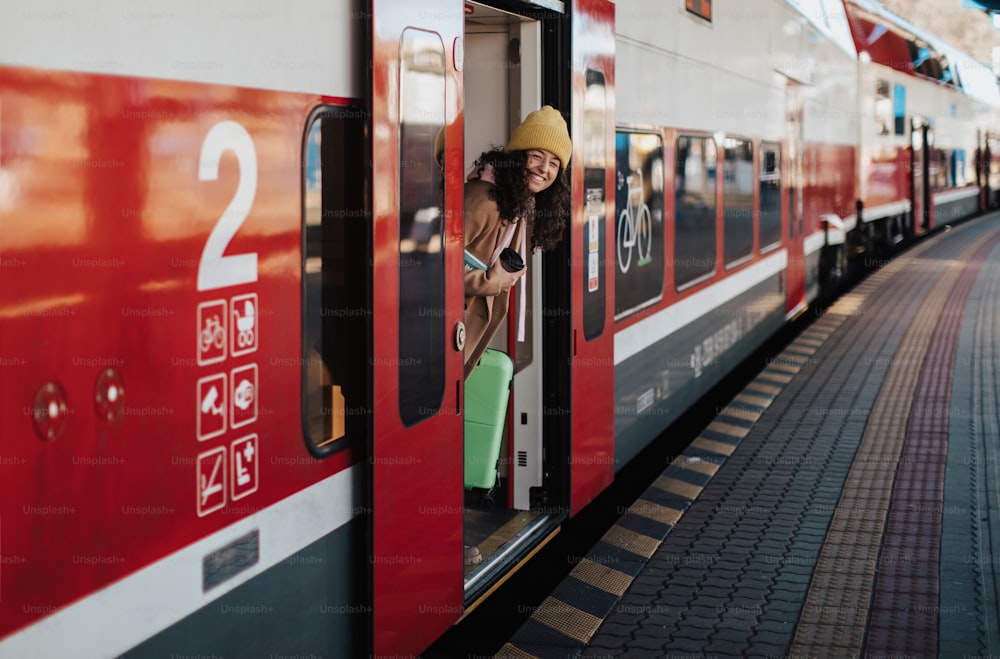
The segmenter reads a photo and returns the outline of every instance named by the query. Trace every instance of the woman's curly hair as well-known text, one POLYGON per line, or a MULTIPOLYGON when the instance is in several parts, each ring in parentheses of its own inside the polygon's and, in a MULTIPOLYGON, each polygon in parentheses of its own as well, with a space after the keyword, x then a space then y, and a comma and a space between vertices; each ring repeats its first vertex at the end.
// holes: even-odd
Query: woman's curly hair
POLYGON ((501 149, 495 149, 483 153, 476 162, 476 174, 480 173, 488 164, 492 167, 495 186, 490 192, 490 198, 496 201, 501 216, 508 219, 520 216, 526 218, 530 227, 532 251, 555 248, 562 239, 570 206, 570 191, 563 164, 550 188, 533 195, 527 187, 527 152, 522 150, 507 152, 501 149))

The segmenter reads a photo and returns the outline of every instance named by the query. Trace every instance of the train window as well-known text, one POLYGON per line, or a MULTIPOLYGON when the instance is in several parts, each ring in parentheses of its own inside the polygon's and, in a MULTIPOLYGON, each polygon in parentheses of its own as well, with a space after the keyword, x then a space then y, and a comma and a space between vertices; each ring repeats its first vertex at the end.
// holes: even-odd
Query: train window
POLYGON ((686 10, 706 20, 711 21, 712 19, 712 0, 685 0, 685 6, 686 10))
POLYGON ((779 143, 767 142, 761 142, 761 162, 759 186, 760 207, 759 218, 759 241, 762 252, 775 248, 781 240, 781 151, 779 143))
POLYGON ((906 87, 900 84, 893 84, 893 100, 894 132, 895 135, 906 135, 906 87))
POLYGON ((584 212, 586 219, 583 239, 584 261, 582 289, 583 293, 583 332, 586 340, 592 340, 602 334, 605 322, 606 290, 604 260, 605 251, 606 179, 606 173, 609 162, 607 145, 608 127, 608 109, 605 77, 603 72, 587 68, 583 113, 584 212))
POLYGON ((942 189, 948 187, 948 150, 936 149, 932 147, 929 150, 928 181, 932 190, 942 189))
POLYGON ((399 326, 398 396, 401 419, 405 425, 410 426, 437 414, 444 396, 446 351, 443 236, 444 207, 442 173, 435 156, 435 140, 445 125, 445 51, 440 37, 435 33, 409 28, 403 31, 400 44, 399 85, 399 240, 398 248, 399 326))
POLYGON ((664 271, 663 191, 664 177, 663 146, 661 137, 656 133, 620 132, 616 134, 616 206, 615 247, 617 268, 615 274, 615 320, 619 319, 656 302, 662 298, 664 271))
POLYGON ((974 182, 974 178, 970 173, 969 165, 966 156, 966 151, 963 149, 958 149, 953 152, 954 173, 955 171, 954 184, 959 187, 969 185, 974 182))
POLYGON ((875 100, 876 135, 888 135, 892 132, 893 114, 892 100, 890 97, 890 87, 887 81, 879 79, 876 83, 875 100))
POLYGON ((681 289, 711 275, 716 268, 716 219, 717 197, 716 186, 717 152, 714 139, 710 137, 680 136, 677 140, 675 154, 676 160, 675 175, 674 269, 676 286, 681 289))
POLYGON ((304 433, 308 449, 318 457, 326 456, 346 445, 348 438, 366 438, 369 427, 371 338, 368 329, 371 301, 370 256, 371 252, 370 211, 366 170, 355 165, 367 150, 367 122, 363 110, 325 106, 314 112, 307 125, 303 151, 302 340, 302 412, 304 433))
POLYGON ((754 197, 754 184, 753 144, 748 140, 727 137, 724 141, 723 182, 723 245, 726 267, 733 267, 747 260, 752 256, 754 227, 753 217, 754 197))

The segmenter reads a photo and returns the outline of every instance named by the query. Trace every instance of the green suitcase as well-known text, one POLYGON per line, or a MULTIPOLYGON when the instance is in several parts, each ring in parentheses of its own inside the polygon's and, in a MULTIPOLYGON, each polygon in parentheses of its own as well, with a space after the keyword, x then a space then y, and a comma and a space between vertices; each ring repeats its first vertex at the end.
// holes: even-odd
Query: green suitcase
POLYGON ((497 461, 499 457, 513 373, 513 362, 505 352, 487 348, 481 357, 479 363, 465 382, 464 451, 465 462, 464 473, 464 487, 491 489, 495 486, 497 477, 497 461))

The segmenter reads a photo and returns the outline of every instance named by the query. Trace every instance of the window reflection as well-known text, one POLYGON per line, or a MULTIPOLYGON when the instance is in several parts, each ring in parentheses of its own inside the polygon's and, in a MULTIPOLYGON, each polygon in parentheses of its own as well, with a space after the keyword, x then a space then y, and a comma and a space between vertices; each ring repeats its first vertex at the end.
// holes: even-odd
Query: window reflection
POLYGON ((724 177, 723 194, 724 222, 724 254, 727 267, 735 266, 751 257, 753 246, 753 217, 754 187, 753 144, 748 140, 726 137, 724 144, 724 177))
POLYGON ((717 198, 716 187, 717 153, 714 141, 711 137, 680 136, 677 141, 676 150, 675 196, 675 244, 674 265, 676 286, 680 288, 713 274, 716 263, 716 218, 717 198))
POLYGON ((776 246, 781 238, 781 152, 779 144, 764 142, 761 146, 760 199, 760 239, 761 251, 765 251, 776 246))
POLYGON ((443 399, 445 383, 444 361, 446 348, 443 243, 443 200, 442 173, 435 157, 435 141, 445 124, 445 50, 438 34, 408 28, 402 34, 400 47, 399 128, 399 399, 401 419, 408 426, 437 414, 443 399))
POLYGON ((664 272, 663 191, 664 172, 662 140, 658 134, 635 132, 621 132, 616 135, 616 205, 615 250, 616 260, 615 281, 615 318, 619 319, 659 300, 662 296, 664 272))
POLYGON ((302 339, 302 421, 308 449, 320 458, 343 447, 349 438, 366 438, 370 420, 369 376, 371 368, 371 342, 368 326, 371 305, 370 282, 371 227, 366 169, 356 167, 357 158, 367 150, 367 121, 363 111, 354 108, 323 107, 313 114, 307 129, 303 152, 302 339))

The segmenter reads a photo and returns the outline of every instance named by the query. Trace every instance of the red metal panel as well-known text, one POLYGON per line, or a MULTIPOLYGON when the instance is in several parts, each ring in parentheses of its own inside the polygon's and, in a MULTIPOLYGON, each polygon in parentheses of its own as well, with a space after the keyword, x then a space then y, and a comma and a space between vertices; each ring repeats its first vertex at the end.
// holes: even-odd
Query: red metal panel
POLYGON ((301 173, 294 163, 309 110, 319 97, 178 82, 0 68, 3 109, 0 130, 0 202, 2 209, 0 292, 0 488, 3 560, 0 564, 0 637, 359 461, 359 451, 346 451, 320 462, 309 457, 302 435, 299 410, 301 369, 300 248, 301 173), (230 278, 205 261, 214 251, 224 256, 255 255, 230 278), (206 247, 221 228, 232 229, 216 247, 206 247), (218 395, 202 410, 215 377, 218 395), (199 287, 199 271, 209 278, 199 287))
POLYGON ((461 3, 449 0, 416 3, 397 0, 372 1, 372 98, 374 261, 374 435, 371 459, 373 610, 373 649, 375 656, 409 656, 421 652, 445 631, 463 612, 462 539, 463 446, 461 417, 457 410, 462 378, 462 355, 451 343, 450 332, 462 315, 462 213, 461 144, 462 129, 460 107, 461 74, 454 63, 460 61, 464 12, 461 3), (447 169, 444 243, 447 305, 445 325, 449 332, 443 408, 435 416, 405 428, 399 411, 399 333, 407 329, 399 327, 399 201, 400 163, 399 69, 401 36, 408 26, 440 35, 446 58, 448 130, 446 140, 447 169))
POLYGON ((605 179, 604 229, 600 238, 604 243, 604 269, 607 274, 615 271, 614 200, 614 4, 605 0, 573 0, 573 28, 572 133, 574 137, 574 154, 571 162, 573 183, 572 250, 572 291, 573 327, 571 368, 572 388, 571 511, 579 511, 613 481, 615 468, 614 459, 613 399, 614 377, 614 289, 610 275, 603 279, 605 309, 603 329, 597 336, 585 337, 583 316, 583 296, 592 279, 589 271, 589 216, 585 207, 584 170, 589 139, 582 139, 587 132, 585 121, 594 121, 584 112, 587 84, 586 69, 603 73, 606 88, 605 179))

